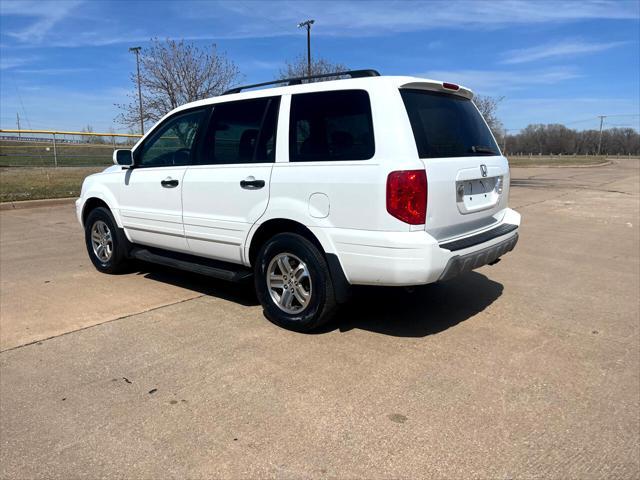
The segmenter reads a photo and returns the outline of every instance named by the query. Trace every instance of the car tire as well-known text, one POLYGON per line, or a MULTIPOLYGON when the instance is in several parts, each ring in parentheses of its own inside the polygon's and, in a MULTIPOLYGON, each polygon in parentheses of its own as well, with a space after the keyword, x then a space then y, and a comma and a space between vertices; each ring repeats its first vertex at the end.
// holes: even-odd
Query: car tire
POLYGON ((110 211, 103 207, 97 207, 90 212, 85 222, 85 242, 89 257, 97 270, 104 273, 113 274, 121 273, 127 270, 130 266, 127 256, 128 242, 121 229, 119 229, 110 211))
POLYGON ((263 307, 265 315, 271 322, 286 329, 302 332, 309 332, 329 322, 335 312, 336 304, 334 291, 330 273, 324 256, 315 245, 303 236, 292 233, 282 233, 274 236, 263 245, 257 256, 254 269, 255 286, 258 298, 263 307))

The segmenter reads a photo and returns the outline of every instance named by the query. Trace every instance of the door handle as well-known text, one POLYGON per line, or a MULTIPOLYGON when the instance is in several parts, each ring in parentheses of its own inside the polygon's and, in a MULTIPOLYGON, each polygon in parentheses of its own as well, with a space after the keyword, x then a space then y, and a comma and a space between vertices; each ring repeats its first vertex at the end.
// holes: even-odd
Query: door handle
POLYGON ((265 185, 265 181, 263 180, 257 180, 252 176, 250 176, 245 179, 240 181, 240 184, 241 188, 251 190, 255 190, 263 188, 265 185))
POLYGON ((176 179, 172 179, 168 176, 167 178, 161 181, 161 183, 162 187, 167 188, 174 188, 178 186, 180 182, 176 179))

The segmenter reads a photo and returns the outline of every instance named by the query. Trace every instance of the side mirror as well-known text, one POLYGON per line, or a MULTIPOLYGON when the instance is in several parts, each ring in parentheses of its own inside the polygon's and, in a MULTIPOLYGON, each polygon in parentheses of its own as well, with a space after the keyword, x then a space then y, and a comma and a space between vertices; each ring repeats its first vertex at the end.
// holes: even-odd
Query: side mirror
POLYGON ((133 165, 133 161, 132 154, 131 150, 125 149, 118 149, 113 152, 113 163, 125 167, 129 167, 133 165))

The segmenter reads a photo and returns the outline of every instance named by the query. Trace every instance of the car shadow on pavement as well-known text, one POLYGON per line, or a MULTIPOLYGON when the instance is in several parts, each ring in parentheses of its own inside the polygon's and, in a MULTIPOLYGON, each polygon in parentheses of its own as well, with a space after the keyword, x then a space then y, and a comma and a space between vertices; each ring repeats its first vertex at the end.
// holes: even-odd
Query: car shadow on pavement
MULTIPOLYGON (((503 290, 503 285, 477 272, 470 272, 449 281, 416 287, 410 290, 397 287, 374 287, 368 286, 354 287, 352 296, 348 302, 339 309, 335 318, 326 326, 312 333, 321 334, 337 330, 344 333, 354 329, 359 329, 396 337, 422 337, 439 333, 464 321, 481 312, 499 298, 503 290)), ((253 286, 253 282, 233 283, 151 264, 139 263, 137 273, 149 279, 230 301, 246 306, 255 306, 259 305, 253 286)))
POLYGON ((254 289, 252 281, 237 283, 229 282, 205 276, 152 264, 148 264, 140 262, 135 269, 136 273, 143 276, 148 279, 169 284, 186 289, 201 293, 205 295, 212 296, 240 304, 244 306, 255 306, 259 305, 254 289))
POLYGON ((332 324, 332 328, 344 332, 354 329, 360 329, 391 336, 402 337, 421 337, 439 333, 460 323, 480 313, 501 296, 503 289, 503 285, 477 272, 471 272, 446 282, 416 287, 412 291, 402 288, 376 287, 360 287, 354 290, 352 299, 341 308, 332 324))

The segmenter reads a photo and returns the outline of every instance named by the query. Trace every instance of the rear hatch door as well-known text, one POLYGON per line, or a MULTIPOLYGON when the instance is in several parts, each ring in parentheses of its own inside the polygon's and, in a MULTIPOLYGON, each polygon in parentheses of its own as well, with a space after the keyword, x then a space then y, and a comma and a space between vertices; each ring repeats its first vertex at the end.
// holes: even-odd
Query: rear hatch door
POLYGON ((412 88, 404 88, 400 90, 410 121, 419 155, 426 169, 428 185, 427 217, 425 227, 426 231, 440 242, 484 230, 501 221, 507 204, 509 177, 508 161, 501 154, 492 133, 471 99, 466 96, 427 89, 415 88, 416 84, 412 84, 412 88))

